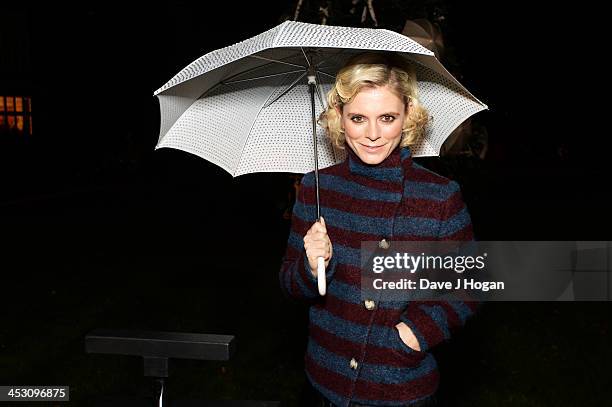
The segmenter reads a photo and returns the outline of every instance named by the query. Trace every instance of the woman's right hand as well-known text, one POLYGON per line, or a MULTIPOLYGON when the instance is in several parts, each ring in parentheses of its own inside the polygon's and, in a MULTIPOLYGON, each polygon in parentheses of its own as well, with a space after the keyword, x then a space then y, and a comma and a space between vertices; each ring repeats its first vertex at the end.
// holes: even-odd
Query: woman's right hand
POLYGON ((333 247, 327 233, 324 219, 321 216, 321 220, 314 223, 304 237, 304 246, 308 260, 313 276, 317 277, 317 261, 318 257, 323 257, 325 261, 325 266, 327 267, 333 254, 333 247))

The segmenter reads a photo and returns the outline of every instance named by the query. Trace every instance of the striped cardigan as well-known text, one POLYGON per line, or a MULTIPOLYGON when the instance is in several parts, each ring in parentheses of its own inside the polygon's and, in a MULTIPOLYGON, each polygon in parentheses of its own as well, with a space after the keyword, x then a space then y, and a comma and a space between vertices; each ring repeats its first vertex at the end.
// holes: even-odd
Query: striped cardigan
POLYGON ((445 340, 475 312, 475 304, 458 301, 420 302, 365 302, 361 300, 360 248, 362 241, 397 240, 473 240, 471 220, 457 183, 428 170, 414 162, 409 148, 397 148, 381 163, 375 166, 364 164, 347 145, 347 159, 343 162, 320 171, 320 194, 321 210, 333 248, 333 256, 326 271, 327 293, 323 298, 318 294, 316 278, 312 274, 303 245, 303 238, 316 219, 314 176, 312 172, 305 175, 294 206, 288 244, 279 275, 281 287, 286 296, 310 301, 309 318, 309 336, 305 359, 306 374, 312 385, 336 405, 348 406, 350 402, 380 406, 408 405, 434 394, 440 381, 436 360, 428 350, 445 340), (394 326, 402 320, 417 336, 421 349, 417 351, 404 344, 394 326))

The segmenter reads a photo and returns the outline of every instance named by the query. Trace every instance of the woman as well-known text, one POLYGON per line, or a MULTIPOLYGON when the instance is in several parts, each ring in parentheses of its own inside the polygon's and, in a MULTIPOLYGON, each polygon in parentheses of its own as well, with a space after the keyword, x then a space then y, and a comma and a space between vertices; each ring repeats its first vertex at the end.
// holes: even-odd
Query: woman
POLYGON ((472 240, 472 226, 457 183, 432 172, 413 162, 410 147, 419 143, 428 121, 428 113, 419 101, 415 70, 406 60, 395 54, 369 52, 353 56, 337 74, 335 84, 328 95, 328 109, 320 116, 320 122, 335 145, 348 151, 345 162, 320 170, 321 221, 312 223, 316 218, 313 172, 305 175, 294 207, 290 235, 280 274, 281 289, 290 297, 313 300, 309 312, 309 338, 305 358, 306 376, 321 401, 316 405, 359 406, 411 406, 432 405, 439 379, 436 361, 428 351, 444 340, 474 312, 473 305, 459 302, 415 303, 362 301, 360 293, 360 249, 362 241, 379 241, 379 247, 384 250, 391 240, 472 240), (326 266, 327 294, 320 298, 317 288, 316 268, 318 256, 324 257, 326 266))

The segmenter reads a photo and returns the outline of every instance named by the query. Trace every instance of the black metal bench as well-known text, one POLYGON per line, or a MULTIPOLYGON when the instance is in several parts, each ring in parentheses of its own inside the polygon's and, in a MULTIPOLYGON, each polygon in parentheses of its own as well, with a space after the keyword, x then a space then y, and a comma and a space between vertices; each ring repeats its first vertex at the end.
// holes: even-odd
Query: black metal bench
MULTIPOLYGON (((85 338, 85 349, 87 353, 93 353, 142 356, 143 360, 144 375, 153 378, 154 383, 156 404, 175 407, 180 405, 168 401, 165 397, 165 380, 168 376, 168 359, 172 358, 217 361, 228 361, 235 352, 235 337, 231 335, 222 335, 156 331, 96 329, 87 334, 85 338)), ((181 406, 236 407, 275 407, 281 403, 274 401, 255 401, 238 400, 232 401, 184 402, 181 406)))

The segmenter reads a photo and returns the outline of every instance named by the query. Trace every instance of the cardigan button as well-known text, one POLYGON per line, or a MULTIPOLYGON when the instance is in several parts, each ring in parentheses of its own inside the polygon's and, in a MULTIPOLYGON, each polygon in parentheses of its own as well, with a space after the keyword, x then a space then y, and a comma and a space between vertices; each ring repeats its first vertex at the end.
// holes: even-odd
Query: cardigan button
POLYGON ((384 238, 378 243, 379 248, 387 250, 390 246, 390 243, 385 239, 384 238))
POLYGON ((375 302, 372 300, 368 300, 370 299, 366 300, 365 301, 364 303, 367 310, 373 310, 375 307, 375 302))
POLYGON ((358 363, 357 362, 353 357, 350 361, 350 368, 354 370, 356 370, 358 366, 358 363))

